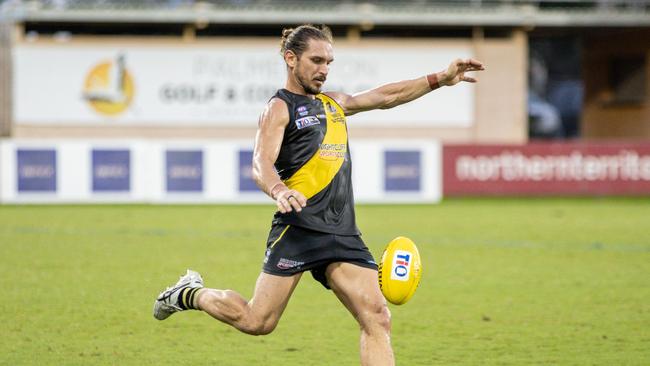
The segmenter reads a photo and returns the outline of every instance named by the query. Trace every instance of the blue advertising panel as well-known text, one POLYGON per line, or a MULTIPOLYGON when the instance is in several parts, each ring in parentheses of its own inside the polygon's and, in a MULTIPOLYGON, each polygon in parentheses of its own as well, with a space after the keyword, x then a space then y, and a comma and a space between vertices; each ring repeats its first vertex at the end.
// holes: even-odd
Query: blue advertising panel
POLYGON ((421 188, 421 151, 391 151, 389 150, 384 153, 385 191, 418 192, 421 188))
POLYGON ((239 192, 259 192, 259 189, 252 178, 252 163, 253 151, 249 150, 239 150, 239 192))
POLYGON ((166 186, 168 192, 203 192, 203 151, 198 150, 194 151, 184 151, 168 150, 166 153, 166 186))
POLYGON ((102 150, 92 149, 92 190, 95 192, 128 192, 130 189, 130 150, 102 150))
POLYGON ((56 151, 52 149, 46 150, 24 149, 17 149, 17 184, 18 192, 56 192, 57 186, 56 155, 56 151))

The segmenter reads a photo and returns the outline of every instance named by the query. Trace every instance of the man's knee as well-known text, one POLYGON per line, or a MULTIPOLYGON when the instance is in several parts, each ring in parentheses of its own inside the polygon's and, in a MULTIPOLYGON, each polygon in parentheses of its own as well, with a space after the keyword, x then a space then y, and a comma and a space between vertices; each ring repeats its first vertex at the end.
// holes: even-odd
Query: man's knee
POLYGON ((254 321, 253 319, 247 328, 244 331, 248 334, 257 336, 270 334, 276 327, 279 321, 272 319, 255 319, 254 321))
POLYGON ((377 316, 378 317, 377 322, 380 327, 386 331, 390 332, 391 328, 391 314, 389 309, 385 302, 381 305, 381 309, 377 316))
POLYGON ((368 333, 377 331, 386 332, 390 332, 391 326, 391 313, 384 301, 370 304, 368 306, 359 318, 359 322, 362 329, 368 333))

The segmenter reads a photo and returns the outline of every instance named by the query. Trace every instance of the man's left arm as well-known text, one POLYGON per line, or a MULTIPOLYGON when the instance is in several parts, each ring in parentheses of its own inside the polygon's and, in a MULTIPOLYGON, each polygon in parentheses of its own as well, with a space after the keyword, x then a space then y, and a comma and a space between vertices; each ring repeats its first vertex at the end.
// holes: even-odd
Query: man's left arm
POLYGON ((416 79, 399 81, 383 85, 376 88, 365 91, 352 95, 348 95, 341 93, 331 93, 332 97, 342 106, 346 115, 352 115, 360 112, 378 109, 388 109, 414 100, 442 86, 453 86, 462 81, 474 83, 478 80, 473 77, 465 75, 466 72, 476 71, 480 71, 485 69, 483 64, 479 61, 472 59, 457 59, 450 63, 446 70, 424 76, 416 79))

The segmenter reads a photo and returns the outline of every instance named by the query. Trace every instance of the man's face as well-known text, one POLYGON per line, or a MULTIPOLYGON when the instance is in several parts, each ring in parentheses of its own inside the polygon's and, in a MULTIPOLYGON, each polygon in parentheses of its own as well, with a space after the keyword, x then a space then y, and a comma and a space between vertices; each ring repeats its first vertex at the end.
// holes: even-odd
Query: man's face
POLYGON ((322 87, 326 80, 329 70, 329 64, 334 61, 332 45, 328 42, 324 40, 311 39, 306 50, 298 57, 291 52, 290 58, 285 56, 285 59, 297 81, 307 93, 315 95, 320 93, 322 87))

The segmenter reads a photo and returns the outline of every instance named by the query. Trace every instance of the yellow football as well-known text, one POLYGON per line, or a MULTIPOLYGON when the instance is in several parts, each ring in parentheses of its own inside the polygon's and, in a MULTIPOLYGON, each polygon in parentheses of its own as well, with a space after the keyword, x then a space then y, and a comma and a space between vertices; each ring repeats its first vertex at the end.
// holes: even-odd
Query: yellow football
POLYGON ((397 237, 390 242, 386 247, 382 255, 379 265, 379 286, 385 298, 393 304, 398 305, 406 303, 414 294, 419 284, 422 274, 421 259, 417 248, 413 241, 405 237, 397 237))

